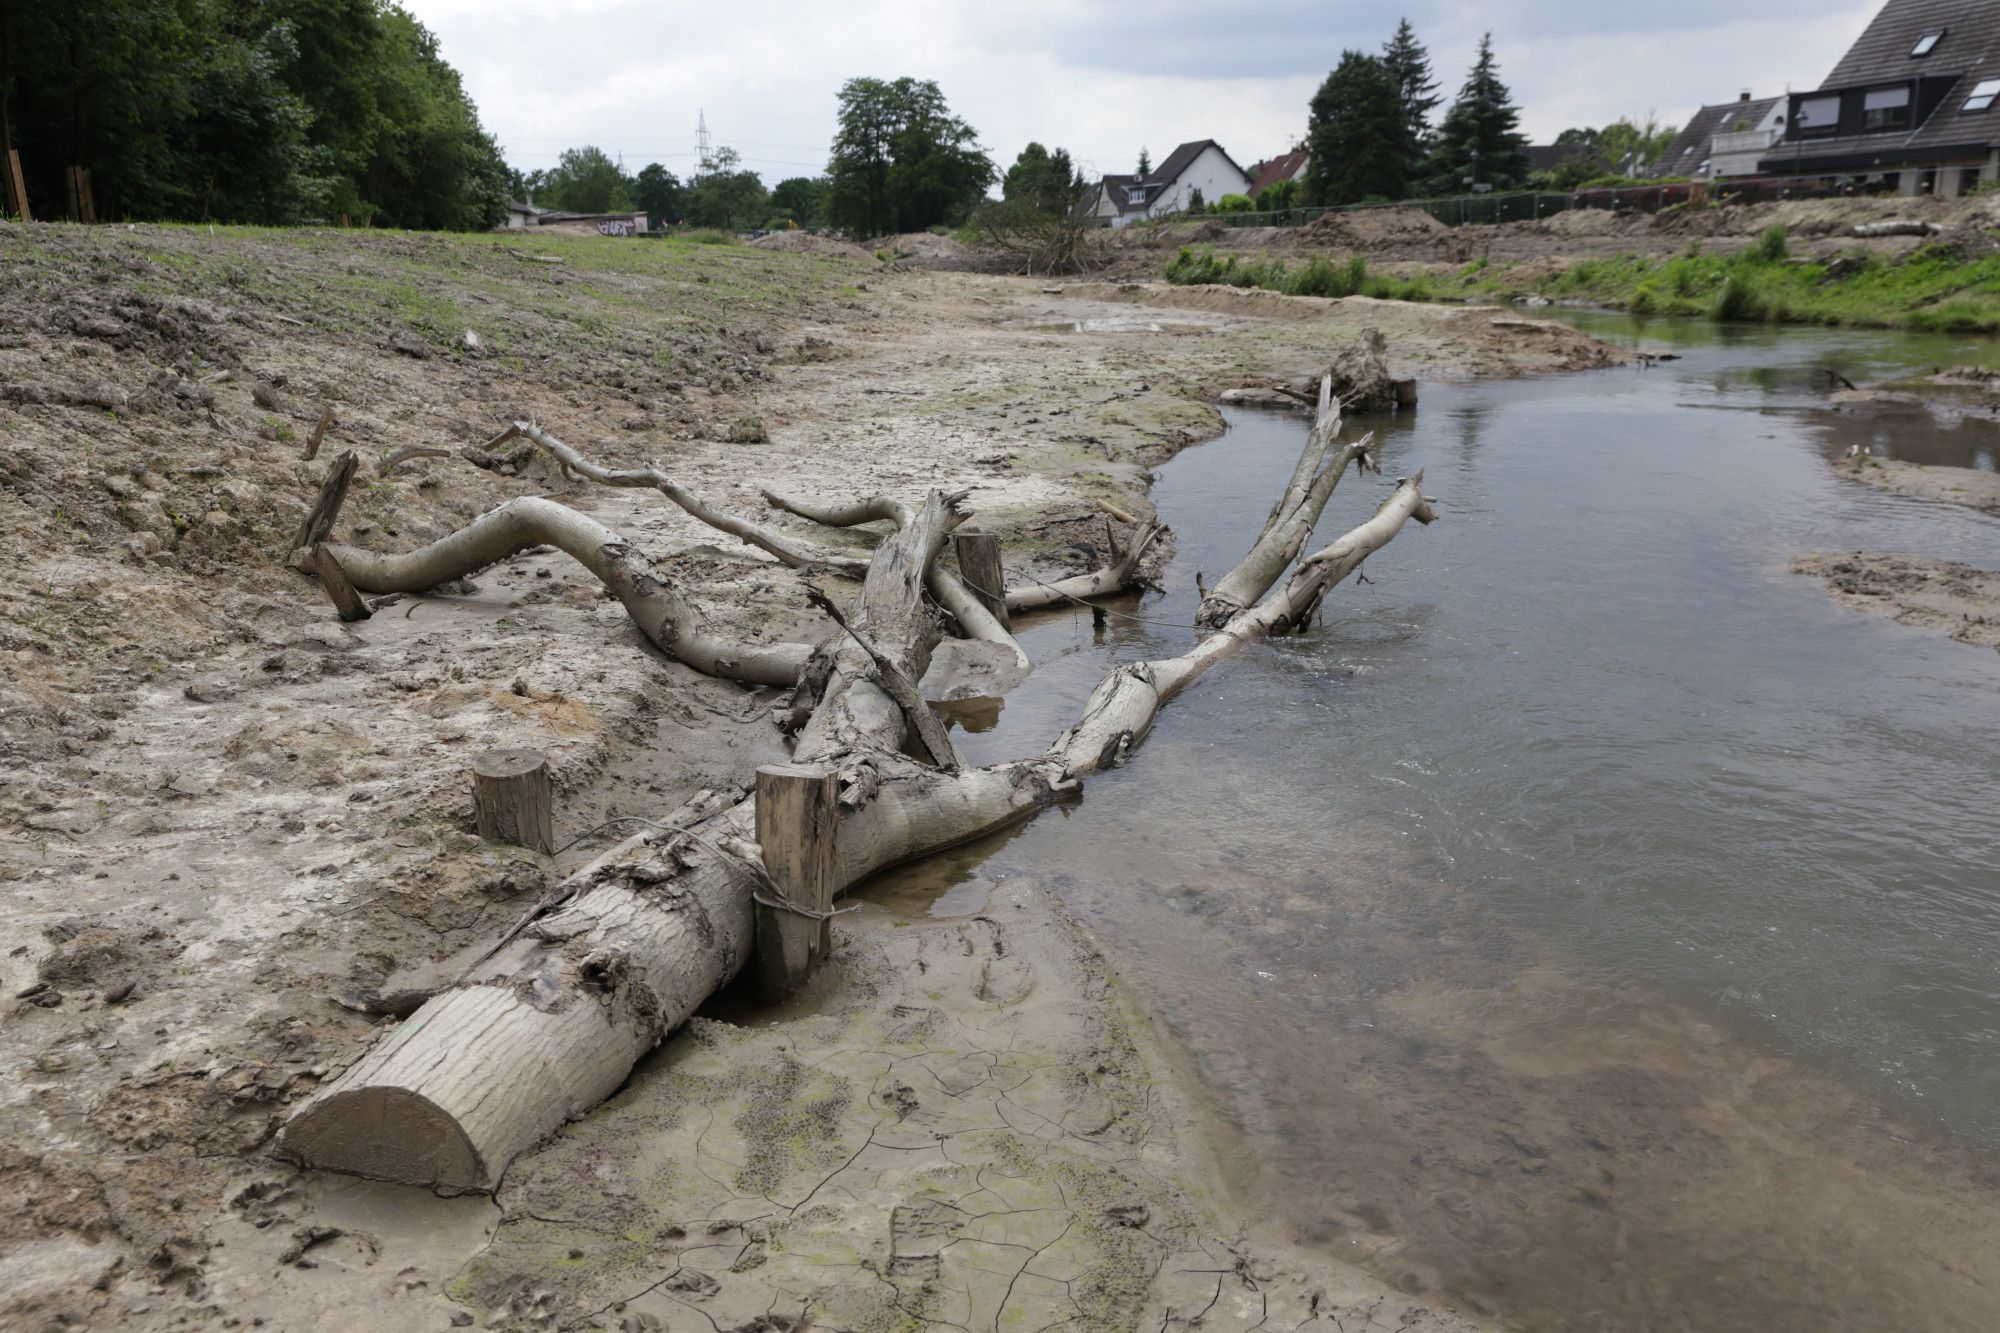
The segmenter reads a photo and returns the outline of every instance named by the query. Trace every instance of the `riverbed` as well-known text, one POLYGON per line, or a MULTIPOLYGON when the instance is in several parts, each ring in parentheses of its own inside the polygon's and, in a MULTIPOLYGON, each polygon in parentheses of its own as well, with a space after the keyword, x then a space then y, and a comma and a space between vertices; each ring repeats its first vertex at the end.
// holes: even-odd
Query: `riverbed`
MULTIPOLYGON (((1427 386, 1417 412, 1348 426, 1381 433, 1386 478, 1347 478, 1326 511, 1322 540, 1361 520, 1401 474, 1423 467, 1444 522, 1405 533, 1328 602, 1319 631, 1247 651, 1171 706, 1134 765, 1094 783, 1077 809, 881 880, 864 895, 911 914, 971 914, 1015 874, 1054 883, 1199 1069, 1239 1196, 1302 1241, 1366 1263, 1407 1290, 1535 1328, 1963 1328, 2000 1326, 2000 677, 1994 654, 1844 609, 1788 565, 1802 551, 1868 548, 2000 566, 2000 521, 1843 481, 1827 465, 1853 442, 1822 410, 1831 369, 1859 382, 1996 355, 1965 340, 1574 318, 1591 331, 1681 359, 1559 378, 1427 386)), ((974 763, 1032 751, 1066 725, 1109 662, 1175 654, 1189 644, 1195 573, 1226 570, 1284 482, 1305 433, 1296 415, 1233 412, 1228 434, 1162 467, 1153 495, 1179 541, 1160 594, 1117 604, 1102 630, 1086 612, 1053 614, 1022 631, 1038 672, 963 749, 974 763)), ((1927 437, 1920 423, 1865 442, 1892 456, 1991 464, 1991 447, 1927 437)))

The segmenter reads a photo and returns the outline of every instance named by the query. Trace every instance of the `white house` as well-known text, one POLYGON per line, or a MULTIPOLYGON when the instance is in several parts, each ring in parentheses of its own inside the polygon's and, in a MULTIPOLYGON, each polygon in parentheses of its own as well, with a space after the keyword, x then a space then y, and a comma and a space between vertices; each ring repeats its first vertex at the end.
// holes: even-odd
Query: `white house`
POLYGON ((1212 139, 1181 144, 1152 171, 1142 177, 1131 175, 1108 175, 1092 188, 1079 207, 1086 215, 1103 219, 1116 228, 1142 217, 1157 217, 1185 211, 1198 195, 1203 202, 1211 204, 1226 194, 1248 194, 1251 182, 1247 173, 1212 139))

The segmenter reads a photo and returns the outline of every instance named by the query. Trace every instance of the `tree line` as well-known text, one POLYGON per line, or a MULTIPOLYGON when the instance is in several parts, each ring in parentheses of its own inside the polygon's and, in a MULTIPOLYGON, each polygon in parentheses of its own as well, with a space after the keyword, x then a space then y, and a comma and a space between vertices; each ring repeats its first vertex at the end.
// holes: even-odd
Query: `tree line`
MULTIPOLYGON (((1405 18, 1379 54, 1347 50, 1311 99, 1304 149, 1311 155, 1300 198, 1272 199, 1269 187, 1258 198, 1259 207, 1282 207, 1294 202, 1328 205, 1460 194, 1476 188, 1517 189, 1528 185, 1534 173, 1511 92, 1500 77, 1490 32, 1482 37, 1473 66, 1455 98, 1435 126, 1432 115, 1441 102, 1428 51, 1405 18)), ((1642 126, 1623 119, 1601 129, 1566 130, 1556 143, 1573 151, 1543 181, 1556 188, 1573 188, 1592 178, 1636 175, 1655 161, 1677 132, 1649 121, 1642 126)))
MULTIPOLYGON (((893 80, 866 77, 846 80, 839 92, 836 130, 823 175, 785 179, 769 190, 733 149, 721 148, 684 183, 660 163, 649 164, 633 175, 595 146, 565 151, 555 168, 518 176, 518 187, 540 206, 585 213, 645 209, 651 226, 684 225, 742 230, 826 227, 865 237, 964 224, 999 175, 973 128, 952 112, 936 82, 905 77, 893 80)), ((1032 145, 1003 180, 1007 198, 1023 196, 1063 209, 1081 182, 1067 154, 1032 145)))
POLYGON ((0 4, 0 147, 19 149, 31 210, 39 217, 65 213, 67 168, 87 167, 98 217, 281 224, 346 221, 412 228, 461 229, 490 227, 502 219, 510 174, 432 33, 390 0, 57 0, 53 3, 0 4))
POLYGON ((796 227, 816 228, 826 225, 828 183, 826 177, 792 177, 767 190, 759 174, 744 167, 735 149, 723 146, 684 181, 661 163, 650 163, 633 175, 598 146, 564 150, 555 168, 515 174, 515 192, 523 199, 550 210, 589 213, 646 212, 649 227, 657 230, 681 225, 739 231, 796 227))

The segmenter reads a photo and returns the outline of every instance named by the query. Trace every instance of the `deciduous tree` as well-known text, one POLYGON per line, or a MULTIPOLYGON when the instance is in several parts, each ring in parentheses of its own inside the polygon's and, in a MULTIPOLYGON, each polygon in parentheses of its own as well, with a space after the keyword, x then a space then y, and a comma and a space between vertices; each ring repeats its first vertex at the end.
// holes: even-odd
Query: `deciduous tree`
POLYGON ((739 231, 763 227, 769 215, 769 195, 757 173, 742 168, 740 156, 733 148, 724 147, 717 150, 710 160, 710 169, 695 179, 687 194, 685 210, 686 221, 693 225, 739 231))
POLYGON ((1062 214, 1069 212, 1081 196, 1083 183, 1067 151, 1059 148, 1052 152, 1037 142, 1031 142, 1024 148, 1002 181, 1002 197, 1006 202, 1021 203, 1045 213, 1062 214))
POLYGON ((681 221, 683 213, 684 190, 678 178, 660 163, 652 163, 642 168, 635 179, 632 192, 635 206, 647 213, 649 228, 656 229, 681 221))
POLYGON ((905 77, 892 81, 869 78, 850 79, 841 89, 838 129, 832 147, 829 174, 829 216, 835 225, 865 237, 964 221, 996 176, 992 161, 978 145, 974 128, 952 114, 936 82, 905 77))
POLYGON ((817 227, 825 224, 828 186, 825 178, 792 177, 780 182, 771 192, 770 203, 774 215, 780 215, 801 227, 817 227))

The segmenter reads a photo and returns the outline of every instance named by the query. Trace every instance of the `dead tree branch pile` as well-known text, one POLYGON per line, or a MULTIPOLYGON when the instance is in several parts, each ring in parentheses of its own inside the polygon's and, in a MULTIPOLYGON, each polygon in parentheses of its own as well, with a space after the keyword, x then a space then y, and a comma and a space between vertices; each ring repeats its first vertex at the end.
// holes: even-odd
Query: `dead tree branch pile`
MULTIPOLYGON (((769 496, 774 506, 828 525, 893 524, 867 562, 860 589, 817 645, 738 643, 704 626, 689 601, 614 531, 550 499, 513 499, 444 539, 400 556, 326 546, 355 587, 381 592, 430 588, 538 544, 557 546, 601 580, 660 650, 711 675, 795 688, 793 766, 833 773, 839 793, 831 862, 842 889, 886 868, 1013 823, 1075 791, 1084 778, 1116 763, 1147 733, 1163 704, 1248 643, 1308 626, 1324 595, 1397 535, 1408 519, 1434 519, 1417 475, 1400 482, 1372 517, 1314 555, 1297 558, 1335 483, 1368 442, 1333 448, 1339 418, 1323 386, 1321 418, 1264 533, 1203 604, 1203 637, 1184 655, 1120 666, 1097 687, 1077 721, 1040 754, 990 767, 964 768, 916 688, 943 644, 947 616, 990 649, 1020 651, 989 614, 979 623, 969 591, 937 564, 945 540, 967 518, 963 494, 931 493, 918 508, 885 497, 827 506, 769 496)), ((756 833, 755 798, 732 790, 701 797, 577 871, 536 915, 288 1118, 279 1151, 312 1165, 454 1191, 491 1191, 513 1157, 614 1092, 635 1064, 751 958, 755 901, 774 901, 756 833)), ((842 569, 778 535, 712 509, 655 470, 621 473, 598 468, 534 427, 515 426, 574 472, 609 485, 652 487, 693 514, 792 563, 842 569)), ((1006 593, 1010 609, 1103 595, 1130 587, 1156 527, 1131 536, 1106 571, 1006 593)))

